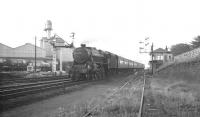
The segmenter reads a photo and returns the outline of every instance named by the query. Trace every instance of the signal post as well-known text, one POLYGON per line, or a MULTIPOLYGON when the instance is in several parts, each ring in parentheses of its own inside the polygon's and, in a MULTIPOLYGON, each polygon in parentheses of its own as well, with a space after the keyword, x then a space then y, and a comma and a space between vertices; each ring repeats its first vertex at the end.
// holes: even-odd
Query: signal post
POLYGON ((144 44, 144 47, 140 47, 139 49, 139 53, 149 53, 151 56, 151 61, 152 59, 151 65, 152 63, 151 67, 152 65, 151 71, 153 76, 153 55, 154 57, 153 50, 153 46, 154 48, 153 42, 151 46, 151 51, 147 51, 146 49, 146 45, 147 47, 149 44, 148 40, 149 42, 149 37, 148 37, 144 39, 146 40, 144 42, 142 41, 138 42, 141 44, 144 44), (142 50, 143 50, 143 51, 142 52, 142 50))
MULTIPOLYGON (((71 44, 69 44, 62 39, 62 38, 55 34, 53 34, 55 35, 51 37, 52 26, 52 22, 49 20, 48 19, 46 25, 45 23, 45 27, 44 31, 46 31, 47 35, 47 42, 52 45, 52 72, 55 73, 56 71, 56 62, 57 64, 56 57, 56 52, 59 48, 60 52, 60 72, 62 72, 62 48, 71 48, 75 47, 73 45, 73 40, 71 44)), ((72 33, 72 38, 74 41, 74 37, 75 33, 72 33)))

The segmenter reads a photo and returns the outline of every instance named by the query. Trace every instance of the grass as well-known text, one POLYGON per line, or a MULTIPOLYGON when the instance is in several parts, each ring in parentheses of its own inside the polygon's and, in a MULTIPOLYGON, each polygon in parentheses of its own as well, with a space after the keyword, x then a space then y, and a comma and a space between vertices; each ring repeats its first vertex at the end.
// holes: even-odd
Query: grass
POLYGON ((94 97, 90 99, 85 102, 80 103, 76 104, 72 107, 73 106, 66 108, 61 108, 56 111, 51 117, 80 117, 84 116, 84 114, 88 113, 92 108, 96 106, 96 107, 91 113, 92 117, 137 117, 137 114, 139 110, 141 93, 142 87, 142 82, 140 81, 136 83, 131 83, 121 90, 115 94, 116 95, 111 96, 113 92, 114 92, 119 89, 117 88, 113 88, 107 89, 107 90, 104 94, 94 97))
MULTIPOLYGON (((158 108, 159 112, 153 114, 147 113, 147 117, 157 117, 155 116, 162 117, 200 117, 200 87, 198 83, 189 83, 185 80, 181 80, 157 78, 152 78, 154 79, 149 79, 150 83, 149 89, 151 95, 146 95, 148 99, 153 101, 155 107, 158 108)), ((112 89, 108 89, 104 94, 94 97, 90 99, 85 102, 79 103, 67 108, 60 108, 52 115, 49 117, 83 117, 87 113, 94 107, 98 105, 95 109, 91 111, 91 117, 136 117, 139 110, 141 94, 142 86, 142 79, 138 82, 132 82, 126 87, 121 90, 113 96, 109 97, 112 93, 119 89, 117 88, 112 89), (104 99, 107 98, 107 100, 104 99)))
POLYGON ((155 101, 155 105, 161 109, 162 113, 160 116, 164 116, 164 115, 168 117, 174 116, 177 117, 199 117, 200 115, 200 92, 199 88, 196 84, 188 83, 185 81, 178 81, 180 80, 174 81, 176 80, 171 81, 168 79, 152 79, 151 84, 151 88, 153 96, 155 101), (164 86, 163 84, 164 82, 164 86))

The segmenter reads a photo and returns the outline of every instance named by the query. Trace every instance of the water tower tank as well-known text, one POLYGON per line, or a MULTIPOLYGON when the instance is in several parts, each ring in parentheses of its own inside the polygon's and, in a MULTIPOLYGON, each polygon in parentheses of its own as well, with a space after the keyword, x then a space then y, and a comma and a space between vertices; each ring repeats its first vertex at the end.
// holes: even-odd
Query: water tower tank
POLYGON ((49 20, 48 19, 45 25, 45 30, 44 28, 45 31, 50 30, 52 30, 52 22, 49 20))

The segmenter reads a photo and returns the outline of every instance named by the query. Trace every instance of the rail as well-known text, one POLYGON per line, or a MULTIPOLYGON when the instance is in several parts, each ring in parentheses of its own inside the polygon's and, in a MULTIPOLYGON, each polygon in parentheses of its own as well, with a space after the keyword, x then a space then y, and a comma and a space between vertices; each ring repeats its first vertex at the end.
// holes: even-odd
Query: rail
POLYGON ((69 78, 69 76, 67 75, 65 76, 57 76, 45 77, 31 78, 17 78, 19 77, 13 78, 5 78, 1 79, 1 83, 3 86, 5 82, 5 84, 12 83, 21 83, 34 82, 45 81, 57 79, 62 79, 69 78))
POLYGON ((23 84, 13 85, 8 86, 4 86, 0 87, 0 92, 3 90, 11 89, 14 88, 23 87, 36 85, 48 83, 59 81, 66 80, 70 80, 70 78, 65 79, 67 78, 63 79, 65 78, 61 79, 49 79, 48 81, 36 82, 23 84))
POLYGON ((45 82, 43 82, 28 84, 15 86, 7 87, 3 89, 0 89, 0 98, 4 100, 5 100, 9 99, 14 98, 25 95, 36 92, 37 91, 43 90, 51 87, 56 87, 54 86, 59 87, 61 85, 62 85, 67 82, 69 82, 69 79, 65 79, 67 80, 60 80, 45 82))
POLYGON ((140 104, 140 109, 139 110, 138 117, 142 117, 142 112, 144 99, 145 85, 146 84, 145 77, 145 73, 143 76, 144 82, 143 86, 141 99, 140 104))

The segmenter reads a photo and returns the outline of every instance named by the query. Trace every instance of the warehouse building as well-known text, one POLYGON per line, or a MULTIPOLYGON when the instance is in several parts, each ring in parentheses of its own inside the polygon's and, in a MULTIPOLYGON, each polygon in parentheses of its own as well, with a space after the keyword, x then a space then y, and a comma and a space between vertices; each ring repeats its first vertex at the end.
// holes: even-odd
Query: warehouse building
MULTIPOLYGON (((1 43, 0 44, 0 57, 3 58, 34 58, 35 56, 35 46, 29 43, 27 43, 21 46, 14 48, 12 48, 8 46, 1 43)), ((46 59, 46 54, 45 50, 41 49, 43 48, 37 47, 36 48, 36 53, 37 53, 36 55, 38 59, 46 59)))
MULTIPOLYGON (((0 70, 2 71, 6 70, 7 71, 26 71, 27 67, 29 64, 33 64, 35 61, 35 46, 33 44, 27 43, 21 46, 19 46, 15 48, 10 47, 1 43, 0 44, 0 64, 1 66, 0 70)), ((46 57, 46 51, 43 49, 39 47, 36 47, 37 66, 41 66, 45 64, 45 65, 50 64, 47 66, 50 66, 51 60, 51 58, 46 57)))
MULTIPOLYGON (((25 44, 21 46, 19 46, 15 48, 10 47, 1 43, 0 44, 0 71, 26 71, 28 65, 34 66, 35 60, 35 45, 28 43, 25 44)), ((48 68, 48 71, 51 71, 52 59, 52 45, 50 45, 46 40, 45 43, 40 47, 36 47, 36 60, 37 66, 45 66, 45 70, 47 66, 48 68)), ((72 56, 73 48, 56 48, 56 53, 57 63, 56 61, 57 70, 59 70, 60 62, 60 57, 62 57, 62 67, 64 71, 69 71, 71 64, 72 66, 73 58, 72 56)))

